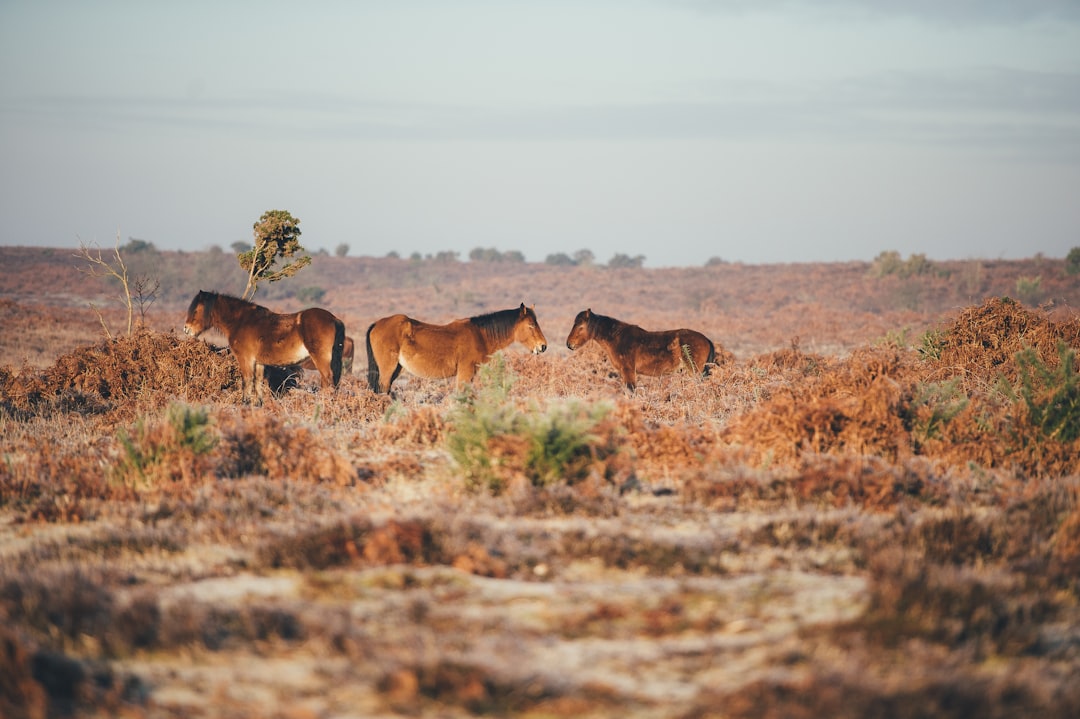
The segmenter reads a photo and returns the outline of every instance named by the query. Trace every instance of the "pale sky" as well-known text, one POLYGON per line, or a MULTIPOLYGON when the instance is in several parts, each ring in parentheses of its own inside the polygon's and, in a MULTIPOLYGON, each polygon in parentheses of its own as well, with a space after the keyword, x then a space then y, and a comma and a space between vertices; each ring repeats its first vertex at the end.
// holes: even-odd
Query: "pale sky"
POLYGON ((286 209, 301 220, 302 243, 311 252, 347 244, 352 255, 458 252, 464 261, 475 247, 522 251, 531 262, 588 248, 602 264, 617 253, 645 257, 645 267, 700 266, 711 258, 750 263, 870 260, 886 249, 938 259, 1061 257, 1080 244, 1080 0, 684 0, 285 2, 0 1, 0 244, 67 247, 139 238, 164 249, 198 250, 252 240, 251 226, 266 209, 286 209))

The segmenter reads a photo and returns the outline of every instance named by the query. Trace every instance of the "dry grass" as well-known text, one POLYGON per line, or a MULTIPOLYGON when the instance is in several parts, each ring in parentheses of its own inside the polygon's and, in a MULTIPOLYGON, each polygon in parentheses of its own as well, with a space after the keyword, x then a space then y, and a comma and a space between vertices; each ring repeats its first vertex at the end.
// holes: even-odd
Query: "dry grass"
MULTIPOLYGON (((934 275, 916 288, 868 278, 862 266, 813 267, 768 286, 791 295, 783 303, 742 285, 748 312, 738 314, 734 267, 655 273, 647 283, 593 269, 588 291, 547 315, 571 318, 581 305, 629 317, 640 309, 642 325, 668 325, 663 303, 691 302, 703 316, 726 312, 718 341, 734 351, 704 379, 683 375, 645 380, 629 395, 599 351, 560 352, 562 322, 542 319, 552 350, 538 357, 507 351, 504 376, 480 379, 472 394, 458 395, 450 383, 403 377, 394 398, 372 394, 365 384, 363 356, 336 392, 318 392, 312 375, 255 409, 239 406, 239 377, 231 358, 159 328, 78 345, 42 365, 0 366, 0 713, 4 716, 536 716, 1074 716, 1080 708, 1080 584, 1080 440, 1035 421, 1031 408, 1050 396, 1064 407, 1075 394, 1023 393, 1022 351, 1055 377, 1064 346, 1079 350, 1076 317, 988 298, 923 326, 926 335, 899 341, 912 302, 953 301, 956 288, 934 275), (491 431, 473 436, 495 483, 474 485, 449 450, 451 437, 488 420, 491 431), (800 307, 800 328, 739 330, 777 306, 800 307), (830 303, 864 298, 868 281, 875 293, 843 328, 830 303), (537 440, 565 467, 560 478, 536 471, 537 440), (485 404, 500 379, 507 395, 485 404)), ((503 305, 522 277, 473 277, 472 294, 431 285, 431 268, 402 265, 407 274, 386 289, 453 300, 457 316, 473 304, 503 305)), ((566 279, 533 269, 566 298, 566 279)))

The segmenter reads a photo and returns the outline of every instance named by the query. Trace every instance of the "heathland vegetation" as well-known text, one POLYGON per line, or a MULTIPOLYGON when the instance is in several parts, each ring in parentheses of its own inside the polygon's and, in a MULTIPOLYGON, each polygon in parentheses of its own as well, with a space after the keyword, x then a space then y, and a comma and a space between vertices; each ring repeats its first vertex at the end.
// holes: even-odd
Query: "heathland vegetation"
POLYGON ((0 367, 0 716, 466 716, 481 714, 545 717, 1076 716, 1080 704, 1080 381, 1075 360, 1080 344, 1080 252, 1063 259, 932 261, 885 251, 872 262, 756 266, 722 262, 682 269, 511 261, 480 251, 469 259, 314 256, 301 273, 259 288, 257 301, 284 313, 318 303, 343 318, 357 345, 356 364, 336 392, 317 391, 313 372, 287 383, 261 408, 242 407, 236 362, 206 342, 179 333, 187 303, 200 288, 242 294, 246 278, 229 252, 161 252, 145 244, 122 250, 131 293, 106 273, 86 274, 85 252, 2 247, 0 367), (550 347, 542 356, 512 348, 494 357, 469 388, 403 375, 390 398, 366 386, 364 331, 377 318, 399 311, 434 323, 521 304, 533 305, 550 347), (643 377, 630 395, 599 349, 563 347, 573 318, 586 307, 652 329, 693 326, 717 343, 717 363, 708 376, 643 377))

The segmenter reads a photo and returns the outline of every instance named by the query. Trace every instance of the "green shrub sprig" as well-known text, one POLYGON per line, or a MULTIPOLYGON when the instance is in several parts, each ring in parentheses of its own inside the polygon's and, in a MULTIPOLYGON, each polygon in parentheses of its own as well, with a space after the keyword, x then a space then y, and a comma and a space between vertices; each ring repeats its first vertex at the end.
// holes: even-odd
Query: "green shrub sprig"
POLYGON ((448 450, 463 473, 467 487, 473 490, 486 490, 497 494, 504 489, 508 480, 520 473, 534 486, 546 486, 562 482, 572 484, 588 476, 591 466, 598 457, 597 438, 592 432, 611 409, 602 403, 590 407, 578 401, 556 404, 543 411, 534 406, 523 413, 509 395, 515 379, 501 354, 497 354, 478 371, 474 384, 455 397, 457 404, 450 417, 452 428, 447 437, 448 450))

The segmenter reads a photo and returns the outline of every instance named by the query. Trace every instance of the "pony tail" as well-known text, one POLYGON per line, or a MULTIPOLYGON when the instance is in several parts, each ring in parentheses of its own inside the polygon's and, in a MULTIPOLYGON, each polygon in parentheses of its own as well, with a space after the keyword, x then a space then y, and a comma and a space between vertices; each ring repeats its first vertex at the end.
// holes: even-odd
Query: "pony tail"
POLYGON ((345 324, 339 319, 335 319, 335 335, 334 344, 332 349, 331 366, 332 378, 333 386, 337 387, 340 381, 342 370, 342 360, 345 338, 345 324))
POLYGON ((702 374, 704 376, 709 376, 712 367, 715 363, 715 344, 710 340, 708 340, 709 349, 708 356, 705 363, 702 374))
POLYGON ((380 373, 378 365, 374 355, 371 340, 371 333, 376 323, 372 323, 369 327, 366 333, 366 345, 368 361, 368 380, 370 388, 377 393, 379 392, 380 380, 380 373))

